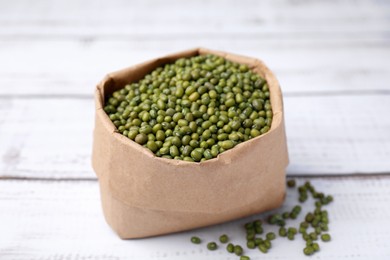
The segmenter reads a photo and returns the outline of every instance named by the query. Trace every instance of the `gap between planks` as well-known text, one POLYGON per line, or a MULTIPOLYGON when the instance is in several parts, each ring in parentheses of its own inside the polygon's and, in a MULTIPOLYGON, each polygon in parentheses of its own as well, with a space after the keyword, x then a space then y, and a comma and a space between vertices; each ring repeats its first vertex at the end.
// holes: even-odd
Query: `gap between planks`
MULTIPOLYGON (((379 173, 375 172, 376 173, 357 173, 347 174, 343 173, 335 175, 331 173, 329 174, 324 173, 318 174, 312 173, 314 174, 289 174, 285 177, 288 179, 294 178, 299 179, 322 179, 326 180, 345 179, 358 179, 362 180, 367 179, 371 179, 390 178, 390 172, 383 172, 379 173)), ((96 182, 99 180, 94 177, 76 177, 72 178, 64 177, 57 178, 51 177, 26 177, 10 176, 4 175, 6 176, 0 176, 0 181, 22 181, 45 182, 96 182)))

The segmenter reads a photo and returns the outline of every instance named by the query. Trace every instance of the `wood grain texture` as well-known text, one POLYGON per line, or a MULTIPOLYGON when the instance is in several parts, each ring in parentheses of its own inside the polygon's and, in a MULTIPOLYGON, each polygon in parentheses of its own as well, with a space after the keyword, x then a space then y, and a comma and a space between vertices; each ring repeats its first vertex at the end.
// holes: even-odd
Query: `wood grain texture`
POLYGON ((74 41, 43 41, 31 42, 27 44, 23 41, 0 42, 0 56, 4 62, 0 62, 0 96, 62 96, 92 96, 94 86, 108 73, 159 56, 200 45, 259 58, 263 60, 276 74, 281 84, 285 94, 296 93, 303 94, 307 93, 320 95, 324 93, 390 93, 390 63, 390 43, 385 47, 368 48, 364 47, 353 48, 349 45, 338 48, 328 46, 321 49, 315 48, 277 48, 273 46, 261 46, 262 40, 252 42, 243 40, 235 45, 231 41, 216 43, 206 40, 199 42, 187 40, 177 42, 173 40, 168 41, 169 45, 148 43, 144 46, 136 41, 126 42, 101 42, 90 44, 79 43, 74 41))
MULTIPOLYGON (((205 244, 209 241, 216 240, 223 233, 229 234, 232 242, 245 245, 243 223, 259 218, 266 218, 271 212, 223 224, 191 231, 159 237, 145 239, 122 241, 110 229, 105 222, 100 207, 98 185, 95 181, 84 182, 28 181, 4 181, 0 182, 0 221, 1 225, 0 248, 0 259, 7 260, 67 259, 71 260, 82 259, 209 259, 238 259, 227 253, 224 247, 214 252, 207 251, 205 244), (200 245, 193 245, 188 241, 193 234, 200 237, 205 241, 200 245)), ((367 259, 386 260, 390 255, 390 226, 388 222, 390 215, 390 192, 388 188, 390 184, 390 177, 350 178, 334 178, 319 178, 311 181, 318 190, 334 195, 335 201, 327 207, 330 221, 329 227, 333 242, 325 243, 319 242, 322 250, 313 256, 316 259, 367 259)), ((283 238, 277 238, 268 254, 263 254, 256 250, 244 249, 251 259, 303 259, 302 249, 304 244, 298 235, 294 242, 283 238)), ((296 203, 298 194, 294 191, 288 190, 286 201, 279 212, 290 210, 296 203)), ((297 220, 289 225, 298 225, 304 213, 312 207, 312 202, 308 201, 303 206, 303 211, 297 220)), ((265 232, 276 231, 276 227, 266 225, 265 232)), ((300 184, 307 179, 299 179, 300 184)))
MULTIPOLYGON (((290 157, 289 174, 324 174, 379 173, 388 172, 390 168, 390 118, 386 115, 390 109, 390 95, 341 95, 339 96, 288 96, 284 99, 285 107, 287 138, 290 157)), ((94 105, 91 99, 47 98, 17 99, 1 99, 0 106, 0 144, 0 176, 16 177, 49 178, 95 178, 90 165, 94 111, 94 105)))
POLYGON ((332 36, 360 39, 373 37, 379 39, 382 33, 389 32, 389 21, 387 17, 390 11, 390 7, 386 1, 378 1, 362 0, 356 1, 340 0, 328 2, 319 0, 313 1, 306 0, 294 1, 285 0, 271 1, 242 0, 239 5, 234 0, 224 1, 186 1, 186 3, 177 0, 161 1, 123 1, 119 0, 111 1, 101 1, 97 6, 93 0, 80 2, 76 1, 59 1, 40 0, 33 3, 26 0, 21 0, 10 3, 1 2, 0 37, 23 37, 34 38, 38 37, 53 38, 57 37, 104 38, 120 37, 165 39, 181 35, 194 38, 202 37, 215 38, 237 35, 249 38, 258 35, 265 36, 282 35, 287 38, 301 36, 313 38, 325 38, 332 36))
POLYGON ((336 92, 351 91, 376 92, 389 91, 390 60, 389 23, 390 6, 384 1, 361 0, 357 1, 339 0, 330 2, 301 0, 297 1, 282 0, 274 1, 242 0, 238 6, 234 1, 188 1, 184 4, 179 0, 159 1, 101 1, 98 6, 92 1, 57 1, 39 0, 33 4, 26 0, 18 0, 11 3, 4 1, 0 3, 0 56, 4 62, 0 63, 0 95, 26 96, 31 95, 91 95, 93 86, 108 72, 163 54, 196 46, 202 46, 234 52, 261 58, 276 72, 286 92, 336 92))

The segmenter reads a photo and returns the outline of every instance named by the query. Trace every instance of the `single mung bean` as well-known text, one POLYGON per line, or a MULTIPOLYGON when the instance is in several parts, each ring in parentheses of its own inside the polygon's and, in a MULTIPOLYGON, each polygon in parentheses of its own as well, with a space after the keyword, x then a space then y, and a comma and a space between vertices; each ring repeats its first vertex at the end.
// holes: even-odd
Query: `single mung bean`
POLYGON ((142 145, 146 143, 148 140, 148 138, 146 134, 145 133, 142 133, 138 134, 135 138, 135 142, 137 142, 137 143, 142 145))
POLYGON ((159 149, 155 141, 148 141, 146 145, 148 149, 149 148, 152 152, 155 152, 159 149))
POLYGON ((209 242, 207 245, 207 249, 209 250, 213 250, 212 251, 217 249, 218 247, 216 243, 214 242, 209 242))
POLYGON ((301 194, 299 197, 299 202, 303 203, 304 202, 308 199, 308 197, 306 193, 305 194, 301 194))
POLYGON ((224 234, 219 237, 219 241, 222 243, 227 243, 229 239, 227 235, 225 234, 224 234))
POLYGON ((256 245, 254 240, 248 240, 247 242, 247 246, 249 249, 253 249, 257 246, 256 245))
POLYGON ((322 234, 321 236, 321 240, 325 242, 327 242, 331 240, 331 236, 328 234, 322 234))
POLYGON ((254 229, 249 229, 247 230, 246 231, 246 240, 250 240, 255 238, 256 234, 254 229))
POLYGON ((329 222, 328 217, 321 217, 320 221, 323 223, 328 224, 329 222))
POLYGON ((301 226, 301 228, 300 226, 298 232, 301 233, 305 233, 307 229, 307 228, 301 226))
POLYGON ((300 225, 300 227, 308 228, 309 227, 309 223, 305 222, 301 222, 300 225))
POLYGON ((201 239, 198 237, 195 236, 191 237, 191 242, 195 244, 200 244, 201 243, 201 239))
POLYGON ((239 245, 235 245, 234 248, 234 252, 237 256, 241 256, 243 252, 243 250, 241 246, 239 245))
POLYGON ((233 253, 234 251, 234 245, 231 243, 229 243, 226 248, 229 253, 233 253))
POLYGON ((292 210, 292 212, 294 212, 298 214, 300 213, 302 208, 301 207, 300 205, 298 205, 294 206, 294 208, 292 210))
POLYGON ((314 253, 314 249, 310 246, 306 247, 303 249, 304 254, 310 256, 308 255, 312 255, 314 253))
POLYGON ((284 237, 288 236, 287 235, 287 229, 284 227, 280 227, 279 232, 279 236, 284 237))
POLYGON ((262 226, 255 226, 255 233, 258 234, 262 234, 263 233, 263 229, 262 226))
POLYGON ((263 243, 267 249, 270 249, 272 245, 270 241, 267 239, 263 241, 263 243))
POLYGON ((202 157, 202 153, 201 153, 197 150, 193 150, 191 153, 191 157, 197 162, 198 162, 200 161, 202 157))
POLYGON ((242 256, 241 255, 240 260, 250 260, 250 257, 248 256, 242 256))
POLYGON ((255 233, 247 233, 246 238, 247 240, 251 240, 255 239, 255 235, 256 237, 255 233))
POLYGON ((295 235, 296 233, 297 235, 297 229, 294 227, 289 227, 287 231, 289 233, 291 233, 295 235))
POLYGON ((170 147, 170 154, 173 158, 174 157, 179 155, 179 151, 178 148, 174 145, 170 147))
POLYGON ((258 247, 259 250, 263 253, 267 253, 268 252, 268 248, 263 244, 260 244, 258 247))
POLYGON ((318 239, 318 235, 314 232, 310 232, 312 233, 309 233, 310 239, 313 240, 317 240, 318 239))
POLYGON ((271 232, 267 233, 266 236, 267 240, 274 240, 276 237, 275 233, 271 232))
POLYGON ((296 185, 296 181, 293 179, 287 181, 287 186, 291 188, 295 187, 296 185))
POLYGON ((314 251, 319 251, 320 249, 320 247, 318 243, 314 243, 313 242, 312 247, 314 251))
POLYGON ((311 223, 314 219, 314 215, 312 213, 308 213, 305 218, 305 221, 311 223))
POLYGON ((226 150, 229 149, 233 148, 234 146, 234 142, 230 140, 225 140, 227 141, 223 141, 221 144, 221 147, 226 150))

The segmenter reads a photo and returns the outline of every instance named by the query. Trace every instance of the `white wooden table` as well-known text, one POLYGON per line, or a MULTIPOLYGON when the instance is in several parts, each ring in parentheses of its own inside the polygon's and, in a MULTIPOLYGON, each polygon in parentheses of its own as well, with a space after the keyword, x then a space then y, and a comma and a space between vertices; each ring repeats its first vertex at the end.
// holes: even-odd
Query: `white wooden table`
MULTIPOLYGON (((17 0, 0 2, 0 259, 238 259, 223 250, 212 252, 188 242, 193 233, 207 240, 215 240, 222 233, 230 234, 234 242, 244 243, 244 233, 240 225, 248 220, 268 216, 264 214, 207 228, 154 238, 122 241, 107 227, 101 212, 97 181, 90 164, 94 108, 92 95, 95 84, 107 73, 156 56, 197 46, 202 46, 256 57, 264 60, 279 78, 284 94, 287 134, 291 162, 286 172, 300 182, 310 180, 316 187, 334 195, 335 201, 329 208, 332 243, 321 244, 321 252, 314 255, 313 259, 390 259, 390 2, 385 0, 327 1, 292 0, 262 1, 249 0, 209 1, 82 1, 17 0)), ((251 259, 302 259, 303 242, 299 238, 292 242, 280 238, 266 256, 257 251, 247 251, 251 259)), ((296 202, 296 194, 290 192, 283 207, 290 208, 296 202)))

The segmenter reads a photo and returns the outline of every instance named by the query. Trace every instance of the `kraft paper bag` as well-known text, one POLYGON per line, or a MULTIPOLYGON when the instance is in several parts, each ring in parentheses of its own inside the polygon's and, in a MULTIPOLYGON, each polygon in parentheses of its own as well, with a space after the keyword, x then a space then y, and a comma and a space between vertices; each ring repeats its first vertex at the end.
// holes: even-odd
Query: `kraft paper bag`
POLYGON ((223 222, 266 211, 281 206, 285 196, 285 171, 288 161, 281 90, 274 74, 259 60, 223 52, 200 48, 196 48, 151 60, 107 75, 97 87, 95 93, 96 111, 92 163, 99 181, 103 211, 107 222, 122 239, 147 237, 187 230, 223 222), (270 98, 273 111, 273 119, 270 131, 262 135, 237 145, 232 149, 219 154, 217 158, 198 163, 156 157, 152 152, 119 133, 103 109, 105 100, 114 91, 123 88, 126 84, 137 81, 157 67, 174 61, 181 57, 187 57, 205 54, 214 54, 235 62, 246 64, 254 71, 264 77, 268 83, 270 91, 270 98))

